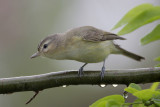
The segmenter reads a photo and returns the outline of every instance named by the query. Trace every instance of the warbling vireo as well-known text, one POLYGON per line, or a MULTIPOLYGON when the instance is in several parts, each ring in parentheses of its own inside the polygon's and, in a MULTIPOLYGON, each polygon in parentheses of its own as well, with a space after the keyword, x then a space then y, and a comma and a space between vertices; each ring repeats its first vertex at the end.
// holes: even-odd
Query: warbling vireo
POLYGON ((63 60, 67 59, 68 60, 74 60, 85 63, 79 70, 78 75, 81 76, 83 72, 83 67, 89 63, 96 63, 104 61, 103 64, 100 75, 102 80, 103 76, 104 78, 105 66, 105 59, 111 54, 121 54, 133 59, 139 61, 142 59, 144 59, 144 57, 143 57, 127 51, 116 44, 114 44, 113 40, 119 39, 121 40, 125 40, 125 38, 120 37, 115 34, 101 30, 91 26, 82 26, 84 27, 80 27, 72 29, 64 33, 60 33, 49 36, 42 40, 38 46, 38 51, 30 57, 33 58, 34 58, 38 56, 42 56, 47 57, 52 59, 63 60))

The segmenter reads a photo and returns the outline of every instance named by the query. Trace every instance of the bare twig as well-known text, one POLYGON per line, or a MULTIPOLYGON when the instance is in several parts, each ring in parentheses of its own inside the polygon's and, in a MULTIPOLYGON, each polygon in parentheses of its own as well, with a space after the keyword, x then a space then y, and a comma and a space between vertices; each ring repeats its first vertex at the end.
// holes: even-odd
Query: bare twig
POLYGON ((25 103, 28 104, 39 94, 39 91, 35 91, 35 94, 29 99, 30 100, 25 103))
POLYGON ((0 94, 11 93, 15 92, 30 91, 34 91, 36 92, 45 89, 53 87, 58 87, 64 85, 91 85, 110 84, 124 84, 126 85, 130 83, 148 83, 160 81, 160 67, 157 67, 153 68, 140 68, 136 69, 116 70, 108 70, 105 72, 105 76, 103 80, 101 80, 100 75, 100 71, 84 71, 84 76, 80 77, 78 77, 78 71, 67 71, 53 72, 39 75, 27 76, 16 77, 8 78, 1 78, 0 81, 0 94))

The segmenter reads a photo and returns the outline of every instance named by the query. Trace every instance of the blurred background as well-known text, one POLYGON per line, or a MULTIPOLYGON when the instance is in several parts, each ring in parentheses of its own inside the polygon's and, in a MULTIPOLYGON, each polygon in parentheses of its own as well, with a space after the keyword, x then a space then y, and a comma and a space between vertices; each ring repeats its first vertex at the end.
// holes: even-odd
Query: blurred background
MULTIPOLYGON (((76 27, 88 25, 96 27, 107 31, 111 31, 111 29, 128 11, 134 7, 143 3, 150 3, 156 5, 160 5, 160 0, 123 0, 119 1, 115 0, 50 0, 0 0, 0 78, 5 78, 9 77, 33 75, 51 72, 76 69, 74 70, 78 70, 82 63, 74 61, 62 60, 60 61, 56 60, 52 60, 45 58, 41 58, 41 57, 31 60, 30 57, 35 51, 36 53, 38 43, 45 37, 51 34, 60 32, 64 32, 69 29, 76 27)), ((111 85, 107 85, 104 89, 98 86, 82 85, 77 86, 69 86, 65 88, 62 87, 47 89, 41 92, 27 107, 52 107, 50 106, 59 107, 86 107, 90 105, 95 101, 99 99, 108 95, 117 94, 123 94, 123 89, 127 86, 123 85, 119 85, 116 88, 111 85)), ((124 69, 146 67, 152 67, 158 63, 153 60, 156 56, 160 56, 160 49, 159 51, 160 42, 158 41, 141 47, 140 39, 150 32, 160 21, 156 21, 152 23, 140 28, 137 30, 124 36, 128 40, 122 41, 117 40, 116 43, 121 45, 121 47, 138 54, 143 56, 147 59, 141 62, 137 62, 133 60, 123 56, 117 55, 110 55, 107 60, 106 67, 108 69, 124 69)), ((5 95, 0 95, 0 107, 24 107, 27 100, 28 100, 33 96, 34 92, 22 92, 5 95)), ((97 70, 101 70, 102 63, 97 63, 95 64, 90 64, 85 67, 85 69, 97 70)), ((148 88, 151 84, 140 85, 144 88, 148 88)), ((127 101, 132 101, 133 97, 129 95, 127 101)), ((112 31, 113 33, 117 33, 120 29, 112 31)))

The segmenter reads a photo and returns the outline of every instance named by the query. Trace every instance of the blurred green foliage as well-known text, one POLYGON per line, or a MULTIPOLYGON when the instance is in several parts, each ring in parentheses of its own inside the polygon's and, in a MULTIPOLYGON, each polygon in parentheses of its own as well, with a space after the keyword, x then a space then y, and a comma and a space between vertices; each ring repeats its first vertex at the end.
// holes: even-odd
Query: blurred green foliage
POLYGON ((123 96, 121 95, 113 95, 102 98, 97 101, 90 106, 91 107, 127 107, 131 105, 133 105, 133 107, 159 107, 160 105, 160 92, 157 88, 159 84, 159 82, 154 82, 156 83, 153 83, 150 89, 146 89, 142 90, 140 86, 136 84, 132 83, 126 88, 124 89, 125 91, 130 93, 137 98, 133 103, 125 103, 125 100, 123 96))
POLYGON ((148 4, 143 4, 136 7, 132 9, 118 22, 112 29, 113 30, 122 26, 123 25, 127 24, 134 19, 144 11, 149 9, 153 7, 153 5, 151 4, 146 3, 148 4))
MULTIPOLYGON (((160 56, 156 58, 155 61, 160 61, 160 56)), ((155 66, 160 67, 160 63, 155 66)))
POLYGON ((145 45, 151 42, 158 40, 160 40, 160 24, 158 25, 157 26, 151 33, 150 33, 141 39, 142 46, 143 45, 145 45))
POLYGON ((125 25, 125 26, 122 30, 118 32, 119 35, 123 35, 131 32, 146 24, 150 23, 158 19, 160 19, 160 6, 156 6, 156 7, 151 8, 144 11, 136 17, 130 21, 129 21, 127 25, 125 25))
POLYGON ((131 32, 144 25, 152 22, 156 20, 160 19, 160 6, 154 6, 150 4, 144 4, 140 5, 134 8, 127 13, 127 14, 112 28, 115 29, 123 25, 125 25, 118 33, 118 35, 123 35, 131 32))
POLYGON ((100 99, 91 105, 90 107, 114 107, 112 106, 116 107, 120 107, 124 104, 125 100, 124 100, 123 96, 119 95, 110 95, 112 96, 107 96, 103 98, 100 99))

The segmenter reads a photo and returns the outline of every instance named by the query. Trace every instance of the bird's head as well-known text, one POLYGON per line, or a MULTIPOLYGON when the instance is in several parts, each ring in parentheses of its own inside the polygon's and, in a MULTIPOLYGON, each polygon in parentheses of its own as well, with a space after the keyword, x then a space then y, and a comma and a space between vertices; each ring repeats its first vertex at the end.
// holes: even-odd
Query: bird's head
POLYGON ((55 34, 50 36, 49 36, 43 39, 39 44, 37 50, 37 52, 32 55, 31 58, 35 58, 39 56, 41 56, 48 57, 52 55, 57 46, 57 40, 58 42, 57 37, 59 35, 55 34))

